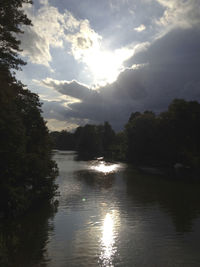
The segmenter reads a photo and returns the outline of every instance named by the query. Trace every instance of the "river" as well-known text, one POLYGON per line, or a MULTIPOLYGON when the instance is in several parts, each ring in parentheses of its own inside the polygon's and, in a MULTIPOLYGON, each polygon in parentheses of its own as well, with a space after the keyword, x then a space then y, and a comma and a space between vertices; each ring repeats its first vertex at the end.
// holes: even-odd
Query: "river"
POLYGON ((57 151, 54 156, 59 168, 60 173, 57 179, 60 194, 57 198, 59 202, 58 206, 48 207, 42 206, 24 217, 9 223, 1 229, 0 256, 8 266, 15 267, 98 267, 109 267, 114 266, 129 267, 157 267, 176 266, 185 267, 200 266, 200 184, 195 181, 185 181, 168 179, 159 176, 142 174, 125 164, 117 163, 106 163, 101 159, 90 161, 83 161, 77 160, 76 152, 68 151, 57 151))

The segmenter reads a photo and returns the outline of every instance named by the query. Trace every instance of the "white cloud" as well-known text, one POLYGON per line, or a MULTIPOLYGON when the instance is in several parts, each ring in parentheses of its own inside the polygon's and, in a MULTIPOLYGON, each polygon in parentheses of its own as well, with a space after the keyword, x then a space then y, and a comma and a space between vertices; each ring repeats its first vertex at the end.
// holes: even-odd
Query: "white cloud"
POLYGON ((74 33, 66 35, 66 40, 72 44, 72 53, 76 59, 85 61, 84 60, 84 59, 87 55, 88 51, 99 49, 101 42, 102 37, 98 34, 92 29, 91 28, 88 20, 83 20, 79 22, 79 27, 76 33, 74 33))
POLYGON ((162 17, 158 20, 157 19, 157 24, 158 24, 167 28, 167 31, 178 27, 187 29, 199 24, 200 24, 200 4, 199 0, 156 0, 157 2, 165 8, 165 10, 162 17))
POLYGON ((29 57, 29 59, 32 63, 45 65, 46 66, 48 67, 51 60, 51 56, 49 48, 49 43, 47 39, 45 38, 44 38, 38 34, 32 29, 31 28, 27 28, 24 34, 21 38, 21 47, 23 50, 22 55, 25 56, 29 57))
POLYGON ((66 36, 71 33, 78 29, 80 25, 80 21, 76 20, 70 12, 66 11, 65 10, 63 14, 59 12, 57 8, 52 6, 49 6, 47 1, 41 0, 43 5, 34 15, 33 8, 29 6, 25 6, 27 14, 32 21, 33 25, 32 27, 23 27, 24 35, 20 35, 21 43, 21 47, 23 50, 22 55, 28 56, 31 62, 36 64, 40 64, 48 66, 52 59, 50 51, 50 47, 58 47, 62 48, 67 39, 66 36))
POLYGON ((147 27, 143 24, 141 24, 141 25, 133 29, 136 30, 134 31, 140 32, 144 31, 146 28, 147 27))
POLYGON ((39 0, 39 3, 42 5, 48 5, 49 4, 48 0, 39 0))

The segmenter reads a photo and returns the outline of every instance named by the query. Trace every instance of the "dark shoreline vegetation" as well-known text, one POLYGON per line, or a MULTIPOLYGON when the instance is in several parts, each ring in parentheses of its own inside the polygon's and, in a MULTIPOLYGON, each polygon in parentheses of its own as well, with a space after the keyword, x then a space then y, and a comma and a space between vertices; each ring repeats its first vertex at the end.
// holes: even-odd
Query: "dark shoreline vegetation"
POLYGON ((182 99, 176 99, 169 105, 168 110, 157 115, 151 111, 146 111, 142 113, 138 112, 132 113, 122 132, 115 133, 110 124, 106 122, 102 125, 86 125, 78 128, 72 133, 65 131, 50 133, 55 149, 64 150, 77 150, 80 158, 85 159, 102 156, 107 160, 124 161, 131 163, 137 168, 145 172, 165 174, 169 176, 186 177, 193 177, 197 178, 200 172, 200 106, 199 102, 193 101, 186 101, 182 99))
POLYGON ((15 70, 20 70, 20 66, 27 64, 19 57, 20 47, 20 42, 16 37, 18 33, 23 33, 21 29, 23 25, 31 25, 31 22, 24 13, 22 6, 25 3, 31 3, 31 0, 13 0, 11 1, 1 1, 0 8, 0 98, 0 132, 1 136, 0 141, 0 194, 1 198, 0 207, 0 218, 12 216, 17 216, 23 214, 35 205, 44 201, 51 201, 56 192, 55 178, 58 172, 56 164, 52 159, 51 142, 46 124, 41 114, 41 104, 37 95, 31 92, 19 81, 15 77, 15 70))

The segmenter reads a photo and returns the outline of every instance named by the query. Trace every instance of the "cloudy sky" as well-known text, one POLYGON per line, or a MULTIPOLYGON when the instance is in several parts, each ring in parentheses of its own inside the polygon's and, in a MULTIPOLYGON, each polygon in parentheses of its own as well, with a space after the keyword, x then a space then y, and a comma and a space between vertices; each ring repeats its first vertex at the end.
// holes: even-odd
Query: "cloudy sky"
POLYGON ((165 110, 173 98, 183 98, 189 100, 200 100, 200 0, 194 0, 58 0, 35 0, 32 6, 28 5, 24 7, 34 26, 24 28, 24 34, 20 36, 23 57, 28 63, 18 75, 19 79, 25 83, 31 91, 38 93, 43 104, 43 114, 50 130, 59 130, 64 129, 71 130, 79 125, 83 125, 87 123, 101 123, 108 120, 116 130, 121 130, 132 112, 138 111, 151 110, 158 112, 165 110))

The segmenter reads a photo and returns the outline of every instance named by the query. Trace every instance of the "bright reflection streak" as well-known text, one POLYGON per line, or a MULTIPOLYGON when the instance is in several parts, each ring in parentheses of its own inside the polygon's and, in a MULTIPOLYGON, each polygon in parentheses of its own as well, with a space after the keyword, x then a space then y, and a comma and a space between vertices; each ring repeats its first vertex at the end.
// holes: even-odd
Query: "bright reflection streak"
POLYGON ((112 263, 112 259, 116 251, 116 249, 114 246, 115 242, 114 229, 114 219, 112 214, 108 213, 107 213, 105 217, 102 229, 102 238, 101 240, 102 250, 100 258, 103 264, 103 266, 113 266, 112 263))
POLYGON ((103 172, 104 174, 111 173, 115 171, 119 168, 119 165, 117 164, 109 164, 107 163, 106 165, 106 163, 102 161, 100 162, 96 165, 94 165, 90 167, 91 169, 99 172, 103 172))

